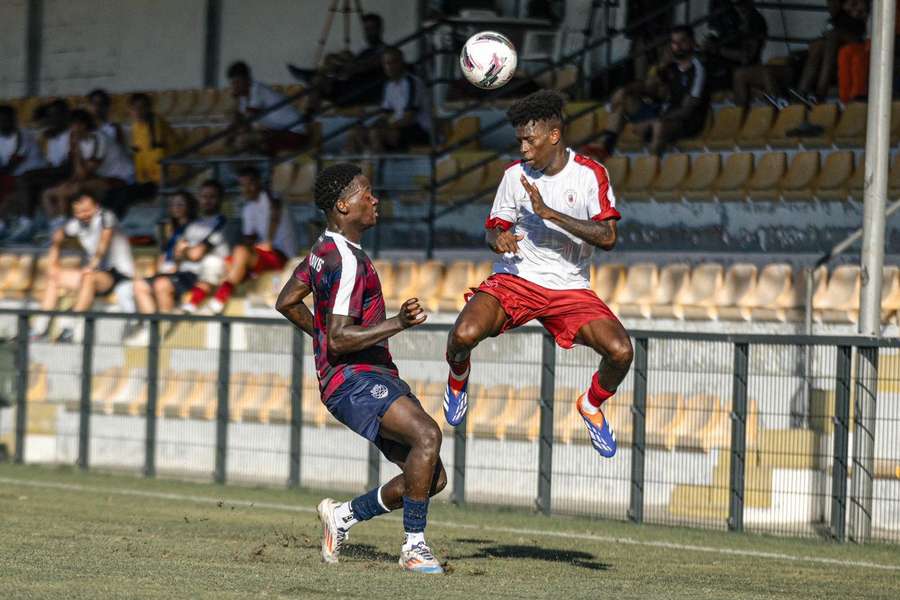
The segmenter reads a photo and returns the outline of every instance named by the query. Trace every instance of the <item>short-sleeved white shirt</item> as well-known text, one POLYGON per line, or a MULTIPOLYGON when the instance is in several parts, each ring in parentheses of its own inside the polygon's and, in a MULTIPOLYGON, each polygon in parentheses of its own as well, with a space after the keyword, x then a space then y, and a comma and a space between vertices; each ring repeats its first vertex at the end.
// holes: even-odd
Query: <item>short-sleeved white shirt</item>
POLYGON ((431 128, 430 115, 425 97, 424 85, 420 79, 408 74, 396 81, 390 80, 386 81, 383 88, 383 94, 381 108, 391 112, 391 117, 397 120, 403 117, 407 111, 413 111, 416 116, 416 123, 424 130, 428 132, 431 128))
MULTIPOLYGON (((230 249, 225 234, 226 219, 224 215, 215 215, 206 217, 201 217, 190 223, 185 229, 182 238, 191 248, 205 243, 209 247, 206 256, 216 256, 224 260, 229 255, 230 249)), ((178 264, 178 270, 200 274, 202 269, 203 259, 199 261, 192 261, 185 259, 178 264)))
POLYGON ((114 140, 98 130, 90 133, 79 143, 79 152, 84 160, 99 160, 100 164, 95 173, 102 177, 115 178, 130 183, 134 183, 134 162, 114 140))
POLYGON ((68 129, 55 136, 46 139, 45 156, 50 165, 54 167, 59 167, 66 163, 70 159, 69 154, 70 148, 69 133, 68 129))
POLYGON ((113 268, 124 276, 133 277, 134 273, 134 264, 130 246, 126 238, 119 229, 118 221, 113 212, 107 209, 100 209, 88 223, 84 223, 74 218, 69 219, 64 226, 64 234, 77 239, 88 258, 93 258, 96 254, 100 242, 101 234, 104 229, 113 229, 113 236, 106 254, 100 264, 100 269, 107 270, 113 268))
MULTIPOLYGON (((257 122, 264 128, 275 130, 287 130, 297 133, 305 133, 305 127, 301 120, 303 115, 291 104, 289 103, 261 117, 257 122)), ((252 81, 248 96, 238 98, 238 111, 247 115, 248 109, 263 110, 284 100, 285 96, 259 81, 252 81)))
POLYGON ((518 244, 519 253, 503 255, 494 265, 493 272, 516 275, 548 289, 590 289, 590 265, 594 247, 554 224, 537 217, 533 212, 531 202, 520 180, 522 174, 538 188, 546 206, 580 220, 603 220, 620 218, 612 188, 605 167, 593 160, 567 149, 568 163, 559 173, 549 176, 524 166, 519 160, 507 168, 500 182, 486 228, 514 229, 516 233, 525 236, 518 244))
POLYGON ((18 157, 22 160, 11 174, 18 176, 29 171, 45 167, 46 163, 41 153, 38 143, 32 133, 24 130, 18 130, 7 136, 0 135, 0 166, 6 167, 14 157, 18 157))
MULTIPOLYGON (((242 233, 246 236, 255 236, 260 241, 268 239, 272 206, 272 202, 267 192, 263 190, 256 200, 245 202, 242 212, 242 233)), ((280 220, 273 239, 270 240, 273 248, 281 252, 287 257, 294 257, 297 253, 297 244, 293 221, 286 206, 282 206, 280 220)))

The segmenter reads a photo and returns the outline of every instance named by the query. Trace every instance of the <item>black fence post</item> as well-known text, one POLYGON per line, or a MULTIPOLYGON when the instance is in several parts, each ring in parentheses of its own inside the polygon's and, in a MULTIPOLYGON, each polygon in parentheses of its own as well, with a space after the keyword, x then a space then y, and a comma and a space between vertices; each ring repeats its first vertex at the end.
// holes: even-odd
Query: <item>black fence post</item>
POLYGON ((226 468, 229 415, 230 348, 230 334, 231 324, 223 321, 220 325, 219 356, 217 391, 216 440, 214 482, 219 483, 226 483, 226 468))
POLYGON ((730 463, 730 495, 728 525, 729 531, 743 531, 743 521, 745 486, 746 431, 747 411, 747 395, 749 347, 747 343, 735 343, 734 350, 732 405, 731 419, 732 423, 730 463))
POLYGON ((92 367, 95 321, 93 317, 85 317, 82 353, 82 373, 80 407, 79 443, 78 466, 84 470, 89 468, 90 421, 91 415, 92 375, 92 367))
POLYGON ((465 503, 465 490, 467 443, 467 415, 454 429, 453 435, 454 443, 454 450, 453 475, 451 501, 453 504, 462 505, 465 503))
POLYGON ((158 375, 160 336, 159 332, 160 322, 152 319, 149 323, 149 341, 147 349, 147 391, 145 421, 145 453, 144 476, 150 478, 156 476, 155 461, 157 425, 158 375))
POLYGON ((849 435, 849 414, 851 390, 851 378, 852 346, 838 346, 837 350, 836 371, 836 382, 834 418, 832 485, 831 528, 832 535, 837 541, 844 542, 846 538, 847 487, 849 435))
POLYGON ((539 459, 538 472, 538 494, 537 503, 541 512, 546 515, 551 514, 552 502, 552 460, 554 425, 555 367, 555 339, 545 332, 542 336, 540 399, 539 459))
POLYGON ((27 315, 19 315, 17 321, 17 336, 16 365, 17 373, 15 441, 14 462, 21 465, 24 461, 25 439, 27 432, 27 396, 29 384, 29 328, 27 315))
POLYGON ((299 487, 301 478, 302 415, 304 341, 303 332, 295 328, 293 331, 292 342, 291 396, 290 435, 290 454, 289 479, 288 483, 289 487, 299 487))
POLYGON ((634 348, 634 386, 632 411, 633 427, 633 434, 631 472, 631 490, 628 516, 635 523, 643 523, 646 435, 646 407, 648 363, 648 338, 636 338, 634 348))

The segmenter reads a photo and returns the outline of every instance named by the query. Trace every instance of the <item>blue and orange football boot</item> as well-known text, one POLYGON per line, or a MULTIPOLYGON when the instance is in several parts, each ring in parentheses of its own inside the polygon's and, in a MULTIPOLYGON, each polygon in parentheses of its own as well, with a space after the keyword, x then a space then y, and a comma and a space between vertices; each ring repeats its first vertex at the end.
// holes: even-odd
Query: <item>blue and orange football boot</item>
POLYGON ((464 420, 468 406, 467 390, 468 384, 468 370, 463 378, 457 378, 451 370, 445 390, 443 406, 446 421, 450 425, 456 427, 464 420))
POLYGON ((424 541, 416 544, 408 548, 402 548, 399 560, 399 565, 405 570, 419 573, 436 574, 442 574, 444 571, 441 565, 425 542, 424 541))
POLYGON ((586 413, 582 408, 582 402, 586 393, 579 396, 576 402, 576 408, 586 424, 590 437, 593 448, 604 457, 611 458, 616 454, 617 446, 615 435, 608 421, 601 410, 593 414, 586 413))

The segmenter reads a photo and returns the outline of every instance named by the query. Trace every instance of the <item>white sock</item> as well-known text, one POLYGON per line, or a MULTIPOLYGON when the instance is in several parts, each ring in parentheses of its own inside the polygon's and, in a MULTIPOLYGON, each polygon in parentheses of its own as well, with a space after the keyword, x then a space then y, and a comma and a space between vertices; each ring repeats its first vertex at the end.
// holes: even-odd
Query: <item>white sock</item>
POLYGON ((338 526, 342 529, 347 530, 358 522, 353 513, 351 506, 351 502, 347 501, 336 507, 334 513, 338 526))
POLYGON ((581 401, 581 407, 584 413, 594 415, 599 411, 599 407, 594 406, 588 399, 588 395, 587 393, 582 396, 581 401))
POLYGON ((424 532, 406 532, 406 540, 403 546, 404 549, 408 549, 414 546, 419 543, 423 543, 425 540, 424 536, 424 532))

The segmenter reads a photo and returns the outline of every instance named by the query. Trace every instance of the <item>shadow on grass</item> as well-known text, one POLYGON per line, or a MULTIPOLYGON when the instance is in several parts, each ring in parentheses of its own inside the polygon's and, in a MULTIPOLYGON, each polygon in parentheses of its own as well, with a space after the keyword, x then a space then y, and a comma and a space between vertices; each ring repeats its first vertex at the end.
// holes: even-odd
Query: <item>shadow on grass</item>
POLYGON ((370 561, 376 561, 397 562, 397 555, 388 554, 377 549, 374 546, 366 544, 348 544, 341 548, 341 557, 370 561))
POLYGON ((536 546, 514 545, 497 545, 484 547, 471 554, 448 557, 448 560, 460 560, 494 558, 525 559, 543 560, 549 562, 564 563, 591 570, 604 571, 609 569, 613 565, 594 560, 595 556, 587 552, 546 548, 536 546))

